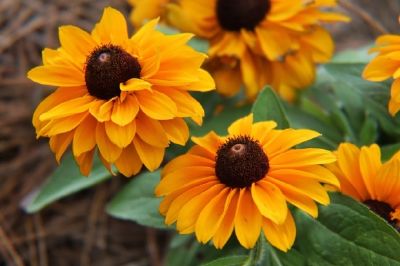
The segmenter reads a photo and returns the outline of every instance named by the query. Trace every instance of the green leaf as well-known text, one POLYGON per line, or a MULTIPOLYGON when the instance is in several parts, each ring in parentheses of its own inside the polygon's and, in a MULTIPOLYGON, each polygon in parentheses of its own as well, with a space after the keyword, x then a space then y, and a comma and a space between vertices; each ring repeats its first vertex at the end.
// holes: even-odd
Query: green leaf
POLYGON ((157 198, 154 194, 154 190, 160 179, 160 171, 153 172, 144 172, 136 176, 126 185, 123 188, 111 201, 107 206, 107 213, 117 218, 134 221, 142 225, 163 229, 168 227, 164 224, 164 219, 159 212, 159 205, 161 201, 161 198, 157 198))
POLYGON ((382 161, 386 161, 390 159, 396 152, 400 151, 400 143, 396 143, 394 144, 386 145, 381 147, 382 159, 382 161))
POLYGON ((296 240, 295 247, 307 260, 307 265, 333 265, 337 266, 360 265, 366 266, 373 265, 390 266, 400 265, 400 234, 385 221, 373 213, 366 207, 352 199, 338 193, 331 193, 331 205, 319 207, 319 216, 317 220, 300 211, 296 211, 296 223, 298 235, 296 240))
POLYGON ((245 265, 245 263, 248 258, 248 256, 244 255, 236 255, 234 256, 230 256, 224 257, 217 259, 205 264, 202 265, 204 266, 240 266, 245 265))
POLYGON ((371 61, 371 58, 372 60, 374 56, 373 54, 369 54, 368 51, 373 45, 374 44, 371 44, 357 49, 353 49, 345 50, 336 54, 332 60, 332 62, 337 63, 367 63, 371 61))
POLYGON ((48 179, 40 189, 37 195, 33 199, 25 208, 26 211, 30 213, 36 212, 50 204, 62 198, 89 187, 93 186, 110 178, 112 176, 97 157, 94 158, 91 174, 87 177, 81 175, 72 155, 68 154, 63 159, 60 165, 48 179))
POLYGON ((205 121, 203 127, 193 127, 191 131, 193 136, 202 136, 206 134, 212 130, 219 134, 227 134, 227 129, 230 124, 236 120, 249 114, 251 106, 247 105, 237 107, 229 107, 225 108, 218 114, 212 117, 205 121))
POLYGON ((370 145, 376 142, 376 141, 378 137, 378 127, 377 123, 375 119, 371 117, 367 117, 364 122, 359 135, 360 145, 370 145))
POLYGON ((267 86, 260 92, 253 106, 252 111, 254 115, 254 121, 256 122, 260 121, 273 120, 278 124, 278 128, 288 128, 289 124, 287 116, 280 99, 277 95, 271 88, 272 87, 267 86))

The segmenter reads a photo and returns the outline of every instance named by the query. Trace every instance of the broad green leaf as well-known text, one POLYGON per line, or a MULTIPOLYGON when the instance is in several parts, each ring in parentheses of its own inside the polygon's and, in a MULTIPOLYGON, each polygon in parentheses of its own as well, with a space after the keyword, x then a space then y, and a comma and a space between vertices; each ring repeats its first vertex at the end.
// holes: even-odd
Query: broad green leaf
POLYGON ((273 120, 278 124, 278 128, 288 128, 289 124, 287 116, 280 99, 274 91, 268 86, 260 92, 253 106, 252 111, 254 115, 254 121, 256 122, 260 121, 273 120))
POLYGON ((220 258, 207 263, 203 264, 203 266, 244 266, 248 258, 248 256, 244 255, 237 255, 235 256, 229 256, 220 258))
POLYGON ((389 265, 393 266, 400 265, 400 234, 382 219, 373 213, 366 207, 352 199, 338 193, 331 193, 331 204, 325 207, 319 207, 319 216, 317 220, 313 219, 301 211, 296 212, 296 217, 297 235, 295 247, 306 259, 306 265, 333 265, 337 266, 360 265, 367 266, 378 265, 382 266, 389 265))
POLYGON ((236 107, 229 107, 225 108, 219 113, 211 117, 204 122, 203 126, 199 127, 193 127, 191 131, 192 135, 197 136, 202 136, 213 130, 218 134, 224 135, 227 134, 227 129, 232 122, 249 114, 251 106, 247 105, 236 107))
POLYGON ((359 135, 360 145, 370 145, 376 142, 376 141, 378 137, 378 127, 377 123, 375 119, 371 117, 367 117, 364 122, 359 135))
POLYGON ((159 212, 159 205, 161 201, 161 198, 157 198, 154 194, 154 190, 160 179, 160 171, 156 171, 154 172, 144 172, 136 176, 119 192, 116 195, 107 206, 107 213, 117 218, 134 221, 142 225, 159 228, 167 228, 164 222, 164 219, 159 212))
POLYGON ((87 177, 81 175, 72 155, 68 153, 63 159, 60 165, 47 180, 33 199, 25 208, 29 213, 36 212, 50 204, 62 198, 95 185, 108 179, 112 176, 95 155, 91 174, 87 177))

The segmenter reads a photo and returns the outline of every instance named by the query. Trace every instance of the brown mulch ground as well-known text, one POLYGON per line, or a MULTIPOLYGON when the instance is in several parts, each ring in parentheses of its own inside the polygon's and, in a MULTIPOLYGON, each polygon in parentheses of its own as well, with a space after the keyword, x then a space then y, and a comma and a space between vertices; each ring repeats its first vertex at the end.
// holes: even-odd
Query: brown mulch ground
MULTIPOLYGON (((34 84, 26 78, 26 72, 33 66, 41 64, 40 51, 45 47, 58 47, 57 32, 58 25, 75 24, 89 31, 99 18, 104 6, 110 5, 119 9, 127 15, 130 9, 124 0, 107 1, 77 0, 0 0, 0 265, 161 265, 163 249, 162 233, 135 224, 114 219, 105 214, 104 207, 107 202, 126 181, 123 177, 117 177, 103 184, 60 201, 50 206, 38 214, 30 215, 23 212, 20 206, 23 199, 40 185, 56 166, 55 161, 48 147, 47 140, 36 140, 31 121, 32 112, 38 103, 52 89, 34 84)), ((339 49, 358 46, 369 42, 385 29, 392 32, 399 32, 397 17, 400 13, 400 3, 396 0, 374 1, 368 0, 346 1, 342 0, 343 6, 356 13, 352 24, 330 27, 336 36, 339 49), (369 12, 364 12, 357 7, 361 7, 369 12)))

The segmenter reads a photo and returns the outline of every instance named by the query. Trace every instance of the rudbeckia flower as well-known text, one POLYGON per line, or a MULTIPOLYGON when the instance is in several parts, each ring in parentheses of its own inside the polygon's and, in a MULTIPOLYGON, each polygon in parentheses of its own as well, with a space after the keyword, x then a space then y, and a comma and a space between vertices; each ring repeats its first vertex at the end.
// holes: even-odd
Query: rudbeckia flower
POLYGON ((155 30, 157 20, 150 21, 129 39, 126 22, 121 13, 111 8, 106 8, 100 21, 90 34, 74 26, 60 26, 59 35, 61 47, 55 50, 46 48, 43 52, 43 65, 34 68, 27 74, 30 79, 41 84, 60 87, 38 106, 32 119, 38 136, 50 137, 50 146, 59 162, 62 155, 71 143, 74 157, 84 175, 88 175, 91 169, 94 153, 98 149, 100 158, 108 169, 113 163, 123 175, 128 176, 136 174, 144 164, 150 171, 158 168, 163 158, 165 148, 172 142, 184 145, 188 137, 188 128, 183 118, 190 117, 197 123, 201 124, 204 111, 201 106, 187 91, 207 91, 214 88, 214 83, 209 74, 200 68, 206 56, 193 50, 185 43, 191 38, 192 34, 165 35, 155 30))
POLYGON ((400 231, 400 152, 394 155, 388 162, 382 163, 380 149, 378 145, 364 146, 360 148, 350 143, 342 143, 338 148, 336 153, 337 157, 337 162, 327 166, 337 177, 340 181, 341 186, 339 191, 367 205, 370 209, 383 218, 389 223, 400 231))
MULTIPOLYGON (((209 0, 203 1, 181 0, 167 6, 167 21, 182 30, 193 32, 198 36, 209 40, 210 46, 208 52, 212 59, 216 59, 220 67, 216 68, 215 63, 212 72, 217 82, 217 90, 226 95, 233 95, 239 90, 241 82, 245 84, 247 97, 253 101, 259 90, 265 85, 264 81, 271 82, 275 89, 279 91, 280 87, 292 89, 299 89, 309 85, 314 80, 315 64, 320 62, 311 60, 309 52, 305 51, 305 41, 304 35, 311 35, 312 42, 307 44, 321 47, 328 42, 330 46, 324 48, 330 58, 332 54, 328 49, 332 46, 333 51, 333 42, 330 35, 323 31, 320 26, 321 22, 349 21, 348 17, 338 14, 320 10, 323 8, 336 6, 336 1, 332 0, 327 1, 323 0, 312 1, 298 0, 253 0, 249 1, 235 0, 209 0), (292 69, 309 69, 312 65, 312 73, 307 73, 307 82, 296 83, 292 84, 283 83, 292 73, 292 69), (261 68, 265 64, 274 64, 269 68, 279 68, 285 70, 276 78, 268 77, 272 72, 261 68), (294 62, 287 62, 292 54, 297 54, 302 58, 294 62), (283 62, 283 67, 275 66, 283 62), (220 63, 227 62, 226 66, 220 63), (285 72, 288 65, 290 69, 285 72), (277 82, 277 78, 282 82, 277 82)), ((295 73, 296 77, 303 74, 295 73)))
POLYGON ((130 20, 135 27, 138 28, 143 25, 143 24, 146 20, 153 19, 159 17, 164 14, 166 4, 170 2, 170 0, 128 0, 129 4, 133 5, 133 9, 131 12, 130 16, 130 20))
POLYGON ((370 52, 378 52, 378 55, 368 64, 364 70, 363 74, 363 78, 367 80, 378 82, 391 78, 395 79, 391 87, 391 95, 390 100, 388 106, 389 112, 393 117, 400 109, 400 59, 399 55, 400 51, 400 35, 383 35, 376 40, 377 47, 370 49, 370 52))
POLYGON ((228 96, 232 96, 238 93, 243 86, 244 87, 247 98, 251 100, 255 99, 260 89, 267 84, 271 85, 278 93, 281 97, 289 102, 295 100, 298 91, 307 87, 314 82, 316 73, 315 63, 324 63, 330 60, 334 51, 334 44, 328 32, 321 27, 317 27, 312 31, 299 37, 299 49, 288 53, 278 60, 272 61, 250 52, 245 52, 240 60, 234 57, 214 57, 206 63, 205 67, 209 69, 215 80, 217 89, 221 94, 228 96))
POLYGON ((303 129, 291 129, 277 130, 275 122, 269 121, 253 123, 252 114, 234 122, 228 129, 229 135, 222 137, 212 132, 203 137, 191 137, 196 145, 187 153, 170 161, 162 170, 162 178, 156 189, 156 195, 164 197, 160 206, 160 213, 165 216, 165 223, 169 225, 175 222, 178 231, 183 235, 194 232, 199 242, 205 243, 212 239, 215 248, 222 248, 234 231, 238 240, 243 247, 250 248, 254 246, 262 230, 268 241, 274 246, 283 251, 290 249, 295 239, 296 229, 292 215, 288 208, 288 202, 316 218, 318 214, 316 202, 326 205, 330 202, 327 192, 319 182, 338 185, 336 177, 320 164, 335 161, 335 156, 329 151, 315 148, 293 149, 294 146, 319 136, 319 132, 303 129))

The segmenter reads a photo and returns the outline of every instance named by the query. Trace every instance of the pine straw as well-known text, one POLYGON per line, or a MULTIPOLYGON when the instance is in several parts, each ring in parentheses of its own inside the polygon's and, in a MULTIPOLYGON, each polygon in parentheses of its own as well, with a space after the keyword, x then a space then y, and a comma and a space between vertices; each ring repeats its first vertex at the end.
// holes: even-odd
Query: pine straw
MULTIPOLYGON (((30 215, 24 213, 20 208, 21 200, 38 187, 56 166, 54 159, 49 150, 47 140, 36 140, 31 121, 32 113, 35 107, 52 89, 34 84, 26 78, 26 72, 33 66, 41 64, 40 52, 45 47, 57 48, 57 29, 60 25, 75 24, 89 31, 99 18, 104 6, 110 5, 123 11, 128 16, 129 6, 122 0, 109 1, 77 0, 0 0, 0 7, 0 236, 0 266, 9 265, 129 265, 160 265, 161 242, 162 233, 151 229, 146 229, 133 223, 116 220, 106 215, 104 211, 106 203, 127 180, 119 176, 105 183, 53 204, 38 214, 30 215)), ((339 47, 357 46, 376 37, 377 33, 373 26, 365 26, 365 21, 357 17, 352 25, 331 27, 339 39, 339 47)), ((392 31, 398 29, 396 10, 399 10, 399 4, 393 0, 380 1, 358 0, 360 6, 368 7, 373 19, 383 22, 383 26, 392 31)))

